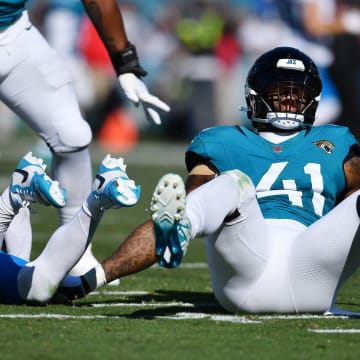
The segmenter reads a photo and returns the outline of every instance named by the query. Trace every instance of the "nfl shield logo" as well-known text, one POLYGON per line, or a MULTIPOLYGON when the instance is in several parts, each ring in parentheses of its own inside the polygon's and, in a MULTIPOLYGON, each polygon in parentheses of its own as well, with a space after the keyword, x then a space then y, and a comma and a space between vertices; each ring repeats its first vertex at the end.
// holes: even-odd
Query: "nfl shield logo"
POLYGON ((274 145, 272 148, 272 149, 274 153, 278 153, 282 152, 282 146, 278 145, 274 145))

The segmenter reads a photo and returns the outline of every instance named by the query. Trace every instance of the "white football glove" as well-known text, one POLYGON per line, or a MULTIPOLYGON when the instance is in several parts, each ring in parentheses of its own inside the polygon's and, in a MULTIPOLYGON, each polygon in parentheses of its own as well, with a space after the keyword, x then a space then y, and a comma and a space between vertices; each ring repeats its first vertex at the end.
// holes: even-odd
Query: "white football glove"
POLYGON ((167 104, 162 101, 157 97, 150 94, 144 82, 132 73, 125 73, 118 76, 121 87, 125 94, 127 98, 131 101, 137 106, 141 103, 143 107, 148 120, 153 122, 157 125, 161 125, 161 119, 158 110, 169 112, 170 108, 167 104))

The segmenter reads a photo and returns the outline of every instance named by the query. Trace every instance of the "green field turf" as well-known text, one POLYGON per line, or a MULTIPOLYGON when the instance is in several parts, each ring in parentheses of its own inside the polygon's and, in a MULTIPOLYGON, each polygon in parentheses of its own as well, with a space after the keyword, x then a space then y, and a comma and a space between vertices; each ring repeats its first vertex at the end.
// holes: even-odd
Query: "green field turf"
MULTIPOLYGON (((360 359, 360 319, 322 316, 318 314, 293 315, 236 315, 228 314, 220 308, 213 296, 205 258, 203 238, 193 240, 181 267, 173 270, 161 269, 156 266, 143 272, 122 279, 119 286, 108 286, 71 306, 51 305, 44 307, 22 306, 0 306, 0 359, 158 359, 222 359, 355 359, 360 359)), ((128 172, 142 187, 142 197, 138 205, 132 209, 111 210, 107 212, 93 242, 94 253, 101 259, 112 252, 135 225, 147 219, 150 196, 158 178, 167 171, 176 171, 184 175, 183 156, 185 145, 173 144, 149 144, 145 143, 131 153, 124 156, 128 166, 128 172)), ((51 208, 36 207, 37 213, 32 215, 34 234, 33 256, 37 255, 56 226, 56 211, 51 208)), ((22 146, 2 147, 0 155, 0 172, 2 189, 6 184, 10 173, 23 153, 31 148, 31 143, 22 146)), ((349 310, 360 311, 360 277, 358 273, 340 293, 338 306, 349 310)), ((104 154, 100 148, 92 147, 94 171, 104 154)))

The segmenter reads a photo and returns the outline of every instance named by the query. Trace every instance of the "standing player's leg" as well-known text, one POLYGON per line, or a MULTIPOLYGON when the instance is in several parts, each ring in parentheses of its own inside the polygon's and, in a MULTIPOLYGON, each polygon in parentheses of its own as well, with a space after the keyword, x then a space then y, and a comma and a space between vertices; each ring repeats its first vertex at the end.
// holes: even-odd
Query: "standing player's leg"
MULTIPOLYGON (((91 130, 88 124, 82 117, 72 84, 70 74, 55 52, 36 29, 30 25, 25 13, 17 23, 7 31, 0 41, 4 50, 0 56, 1 63, 6 75, 0 85, 0 98, 38 134, 46 142, 52 153, 53 162, 52 175, 58 179, 68 192, 68 201, 65 207, 59 211, 60 219, 60 224, 67 222, 76 214, 91 188, 91 180, 92 176, 91 163, 88 147, 92 137, 91 130), (11 47, 11 51, 5 51, 7 47, 11 47)), ((89 268, 96 264, 96 260, 89 251, 89 268)))
POLYGON ((92 138, 91 130, 87 122, 83 119, 72 84, 69 72, 57 55, 33 26, 30 30, 24 31, 20 34, 14 43, 12 56, 18 58, 18 64, 6 77, 0 86, 0 98, 33 129, 36 134, 43 138, 53 154, 53 165, 51 169, 52 175, 67 189, 68 197, 68 204, 61 210, 60 223, 64 223, 70 220, 80 207, 91 188, 92 173, 90 156, 87 148, 92 138), (25 45, 31 43, 31 56, 25 45))

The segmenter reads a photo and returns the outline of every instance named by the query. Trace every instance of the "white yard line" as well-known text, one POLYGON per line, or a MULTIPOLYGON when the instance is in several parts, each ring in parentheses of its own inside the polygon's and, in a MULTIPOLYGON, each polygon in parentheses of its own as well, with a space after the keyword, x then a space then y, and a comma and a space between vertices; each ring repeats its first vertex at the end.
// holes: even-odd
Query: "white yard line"
POLYGON ((318 333, 354 333, 359 333, 360 335, 360 329, 308 329, 308 331, 318 333))
MULTIPOLYGON (((327 320, 348 319, 348 316, 318 315, 306 314, 292 315, 243 315, 221 314, 213 314, 198 312, 177 312, 177 313, 166 315, 155 315, 151 318, 173 320, 184 320, 205 319, 218 322, 227 322, 243 324, 248 324, 261 323, 272 320, 299 320, 318 319, 327 320)), ((193 303, 177 301, 169 302, 143 302, 133 302, 129 303, 125 302, 111 303, 94 303, 89 305, 94 308, 115 307, 133 307, 152 308, 157 307, 161 308, 168 307, 181 307, 185 308, 206 307, 218 307, 218 303, 193 303)), ((81 320, 94 319, 144 318, 143 316, 119 315, 79 315, 57 314, 46 313, 32 314, 12 313, 14 314, 0 314, 0 318, 23 319, 79 319, 81 320)), ((114 290, 112 291, 93 292, 92 295, 101 294, 107 296, 120 295, 124 296, 145 295, 149 295, 148 291, 118 291, 114 290)), ((310 332, 327 334, 332 333, 360 333, 360 329, 306 329, 310 332)))
POLYGON ((176 302, 165 302, 155 303, 151 302, 131 303, 121 302, 119 303, 101 303, 90 304, 85 305, 88 307, 88 306, 96 308, 113 307, 171 307, 175 306, 180 307, 192 307, 196 306, 192 303, 176 302))
POLYGON ((126 296, 143 295, 147 295, 150 293, 146 291, 119 291, 113 290, 115 291, 95 291, 88 294, 89 295, 100 295, 98 294, 105 295, 121 295, 126 296))
MULTIPOLYGON (((290 319, 294 320, 309 319, 315 319, 324 318, 324 316, 316 315, 298 315, 300 316, 293 315, 288 317, 286 316, 258 316, 254 318, 247 316, 220 314, 194 313, 187 312, 181 312, 171 315, 165 315, 151 316, 151 318, 171 320, 192 320, 205 319, 217 322, 224 322, 244 324, 258 324, 268 320, 275 319, 286 320, 290 319)), ((104 319, 116 319, 125 318, 140 319, 144 318, 143 316, 119 315, 120 316, 112 315, 77 315, 57 314, 41 313, 39 314, 0 314, 0 318, 21 319, 77 319, 81 320, 104 319)), ((360 329, 306 329, 311 332, 326 334, 333 333, 351 334, 358 333, 360 334, 360 329)), ((330 320, 340 318, 333 316, 326 316, 326 319, 330 320)), ((148 307, 150 304, 136 304, 139 306, 148 307)), ((183 302, 181 306, 187 307, 190 305, 183 302)), ((181 303, 175 302, 177 307, 181 303)))

